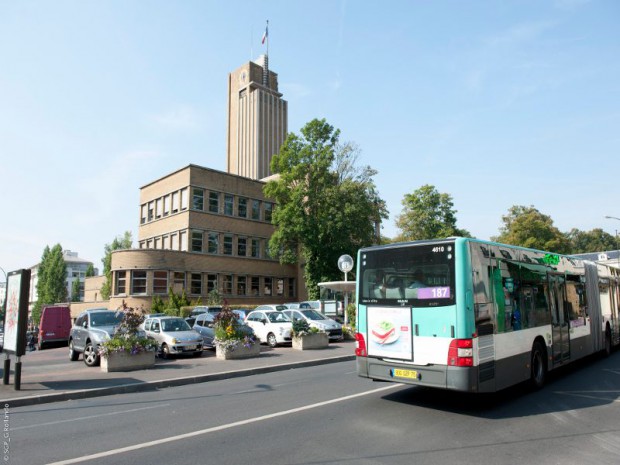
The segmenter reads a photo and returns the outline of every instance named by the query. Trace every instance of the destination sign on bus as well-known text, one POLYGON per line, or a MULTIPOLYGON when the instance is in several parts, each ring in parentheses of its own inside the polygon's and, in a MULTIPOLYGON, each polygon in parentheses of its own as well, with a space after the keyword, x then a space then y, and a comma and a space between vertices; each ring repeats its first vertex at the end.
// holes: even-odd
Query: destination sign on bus
POLYGON ((444 298, 449 299, 450 297, 450 287, 428 287, 426 288, 419 288, 417 294, 417 299, 440 299, 444 298))

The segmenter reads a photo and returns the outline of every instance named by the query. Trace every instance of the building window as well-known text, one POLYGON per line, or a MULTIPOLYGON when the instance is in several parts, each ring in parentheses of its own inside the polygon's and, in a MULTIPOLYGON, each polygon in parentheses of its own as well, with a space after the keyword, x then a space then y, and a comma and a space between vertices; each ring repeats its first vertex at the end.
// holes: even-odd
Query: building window
POLYGON ((260 212, 261 202, 258 200, 252 200, 252 207, 251 218, 254 220, 260 220, 260 212))
POLYGON ((247 203, 248 199, 246 198, 240 197, 238 200, 238 212, 237 212, 239 217, 246 218, 247 216, 247 203))
POLYGON ((191 273, 190 278, 190 293, 196 295, 201 295, 202 293, 202 274, 200 273, 191 273))
POLYGON ((168 250, 170 247, 169 236, 163 236, 162 239, 162 249, 164 250, 168 250))
POLYGON ((166 195, 164 198, 164 202, 163 213, 164 216, 168 216, 170 212, 170 195, 166 195))
POLYGON ((251 277, 250 280, 250 294, 253 296, 259 296, 260 294, 260 278, 258 277, 251 277))
POLYGON ((237 295, 244 296, 246 295, 246 277, 244 276, 238 276, 237 279, 237 295))
POLYGON ((154 271, 153 276, 153 294, 166 294, 168 290, 168 271, 154 271))
POLYGON ((177 192, 173 192, 172 195, 172 213, 177 213, 179 210, 179 193, 177 192))
POLYGON ((210 192, 209 195, 209 212, 215 213, 219 213, 219 193, 217 192, 210 192))
POLYGON ((229 234, 225 234, 224 236, 223 243, 223 254, 228 255, 232 255, 233 251, 233 236, 229 234))
POLYGON ((219 234, 215 232, 209 232, 208 235, 208 253, 213 254, 217 254, 219 250, 219 234))
POLYGON ((204 210, 204 190, 199 188, 193 188, 192 203, 192 208, 195 210, 200 210, 200 211, 204 210))
POLYGON ((260 256, 260 240, 258 239, 251 239, 251 256, 255 258, 259 258, 260 256))
POLYGON ((225 194, 224 199, 224 214, 227 215, 232 216, 233 214, 234 199, 233 195, 229 194, 225 194))
POLYGON ((191 251, 194 252, 202 252, 203 244, 203 232, 198 230, 192 230, 192 237, 191 241, 192 246, 191 251))
POLYGON ((186 231, 181 231, 179 234, 180 246, 180 250, 183 251, 188 251, 188 236, 186 231))
POLYGON ((162 217, 163 207, 163 200, 164 199, 160 198, 156 200, 156 218, 160 218, 162 217))
POLYGON ((207 274, 207 294, 208 294, 213 291, 217 291, 218 289, 218 275, 216 274, 207 274))
POLYGON ((296 293, 295 278, 288 278, 288 297, 296 297, 296 293))
POLYGON ((183 272, 174 272, 173 275, 173 282, 174 292, 178 292, 184 289, 185 287, 185 273, 183 272))
POLYGON ((271 296, 272 294, 272 286, 273 286, 272 282, 272 278, 268 277, 264 278, 264 290, 263 294, 267 296, 271 296))
POLYGON ((188 209, 188 188, 185 188, 180 191, 181 199, 181 210, 185 210, 188 209))
POLYGON ((148 214, 147 221, 152 221, 154 217, 154 201, 153 203, 152 201, 148 203, 148 214))
POLYGON ((284 280, 281 278, 280 278, 276 280, 276 291, 278 296, 283 296, 284 294, 284 280))
POLYGON ((161 238, 159 237, 155 237, 154 240, 154 248, 156 249, 160 249, 161 242, 161 238))
POLYGON ((146 294, 147 282, 147 272, 140 270, 141 271, 136 270, 131 272, 131 294, 146 294))
POLYGON ((179 248, 178 235, 176 234, 172 234, 170 235, 171 243, 171 250, 178 250, 179 248))
POLYGON ((126 271, 117 271, 116 274, 116 295, 125 294, 126 294, 126 271))
POLYGON ((141 224, 142 224, 146 223, 147 219, 147 205, 145 204, 141 206, 141 224))
POLYGON ((267 222, 271 223, 272 219, 273 209, 273 203, 269 202, 265 202, 264 205, 264 220, 267 222))
POLYGON ((232 275, 223 275, 223 294, 230 295, 232 294, 233 284, 233 279, 232 275))
POLYGON ((237 255, 240 256, 246 256, 247 252, 247 238, 243 237, 239 237, 237 241, 237 255))

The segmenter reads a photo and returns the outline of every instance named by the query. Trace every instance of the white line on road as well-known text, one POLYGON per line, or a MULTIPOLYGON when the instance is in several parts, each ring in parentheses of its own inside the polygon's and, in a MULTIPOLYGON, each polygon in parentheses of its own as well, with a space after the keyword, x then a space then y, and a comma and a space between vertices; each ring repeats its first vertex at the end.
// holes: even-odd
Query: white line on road
POLYGON ((39 423, 34 425, 11 428, 11 432, 12 431, 35 428, 39 427, 71 422, 103 417, 110 416, 151 409, 160 408, 165 406, 169 406, 171 404, 157 404, 159 405, 133 409, 129 410, 125 410, 116 412, 110 412, 102 414, 94 415, 63 420, 53 421, 55 422, 39 423))
POLYGON ((110 456, 167 443, 177 441, 228 429, 270 419, 295 413, 316 408, 335 403, 373 394, 402 386, 402 384, 397 383, 373 390, 329 400, 296 408, 270 414, 196 431, 153 441, 147 442, 94 454, 56 462, 47 465, 66 465, 73 464, 110 456))

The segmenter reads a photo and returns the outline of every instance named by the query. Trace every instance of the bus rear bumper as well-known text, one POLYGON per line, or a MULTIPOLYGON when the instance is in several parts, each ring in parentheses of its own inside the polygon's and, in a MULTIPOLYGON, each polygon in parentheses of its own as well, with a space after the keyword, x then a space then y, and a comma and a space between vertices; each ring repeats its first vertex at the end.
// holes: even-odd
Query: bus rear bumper
POLYGON ((441 365, 415 365, 391 362, 376 358, 356 357, 357 375, 375 380, 392 382, 467 392, 478 392, 478 367, 452 367, 441 365))

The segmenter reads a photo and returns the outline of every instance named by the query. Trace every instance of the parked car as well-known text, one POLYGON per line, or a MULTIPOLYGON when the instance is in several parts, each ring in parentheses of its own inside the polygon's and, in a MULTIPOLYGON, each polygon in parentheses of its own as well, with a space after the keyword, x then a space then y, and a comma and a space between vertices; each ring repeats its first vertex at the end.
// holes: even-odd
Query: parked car
POLYGON ((197 306, 191 311, 190 316, 191 317, 195 317, 203 313, 207 313, 216 314, 222 311, 222 307, 220 306, 197 306))
POLYGON ((302 309, 313 309, 319 312, 321 312, 322 305, 320 300, 313 300, 309 301, 304 301, 299 304, 299 308, 302 309))
POLYGON ((82 353, 84 362, 88 366, 94 366, 99 365, 100 361, 99 352, 99 347, 102 343, 111 338, 116 331, 123 318, 123 312, 105 309, 106 308, 98 308, 84 311, 77 317, 69 335, 69 357, 71 361, 77 361, 82 353))
POLYGON ((312 309, 302 309, 298 310, 287 310, 282 312, 285 314, 293 321, 301 319, 307 321, 309 325, 327 333, 330 340, 343 340, 343 332, 341 324, 312 309))
POLYGON ((38 350, 42 350, 48 345, 55 343, 68 344, 70 332, 72 327, 70 308, 68 305, 47 305, 42 308, 38 333, 35 338, 36 340, 36 346, 38 350))
POLYGON ((299 309, 300 307, 300 303, 298 302, 292 302, 290 303, 286 303, 284 304, 287 308, 292 309, 299 309))
POLYGON ((264 304, 256 307, 254 310, 259 310, 263 311, 267 310, 272 311, 282 311, 288 309, 288 307, 282 304, 264 304))
POLYGON ((144 327, 147 337, 154 339, 158 343, 161 356, 166 359, 169 355, 183 354, 192 354, 195 356, 201 356, 203 349, 203 338, 200 333, 192 329, 186 321, 182 317, 162 316, 147 319, 144 323, 144 327))
POLYGON ((266 343, 271 347, 275 347, 279 344, 292 341, 291 333, 292 327, 292 321, 282 311, 274 310, 254 310, 246 316, 245 323, 253 329, 256 336, 260 341, 266 343))
MULTIPOLYGON (((209 313, 204 313, 197 316, 193 328, 196 331, 203 337, 204 342, 202 347, 214 348, 214 344, 215 332, 214 323, 216 315, 209 313)), ((245 324, 244 320, 242 318, 238 318, 239 328, 242 332, 250 336, 254 335, 252 328, 245 324)))

